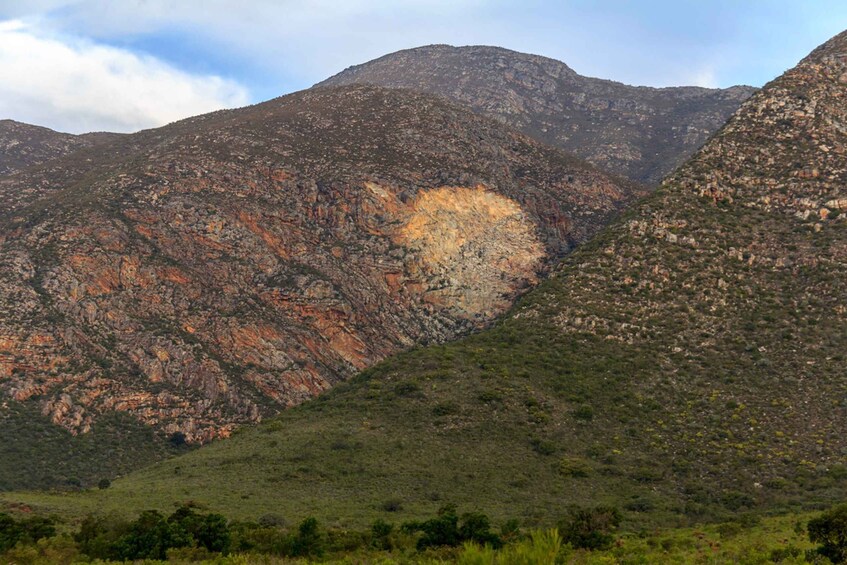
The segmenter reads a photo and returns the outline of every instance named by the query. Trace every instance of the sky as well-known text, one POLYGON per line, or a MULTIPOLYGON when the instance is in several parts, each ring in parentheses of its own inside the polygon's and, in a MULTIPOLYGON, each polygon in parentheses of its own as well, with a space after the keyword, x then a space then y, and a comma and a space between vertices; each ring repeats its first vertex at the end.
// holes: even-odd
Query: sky
POLYGON ((252 104, 308 87, 348 67, 400 49, 438 43, 457 45, 494 45, 559 59, 581 74, 648 86, 694 85, 716 87, 746 84, 761 86, 794 65, 812 49, 847 28, 847 2, 839 0, 248 0, 0 0, 0 119, 9 118, 72 133, 95 131, 135 131, 218 109, 252 104))

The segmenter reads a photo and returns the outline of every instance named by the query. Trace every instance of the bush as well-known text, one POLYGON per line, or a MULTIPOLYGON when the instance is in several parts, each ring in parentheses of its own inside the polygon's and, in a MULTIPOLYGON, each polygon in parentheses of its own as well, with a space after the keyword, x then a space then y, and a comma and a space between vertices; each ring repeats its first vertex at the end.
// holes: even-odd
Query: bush
POLYGON ((53 537, 56 532, 54 519, 39 517, 34 517, 18 521, 8 514, 0 513, 0 554, 12 548, 18 543, 33 544, 42 539, 53 537))
POLYGON ((423 536, 417 541, 417 548, 420 550, 430 547, 445 546, 457 546, 461 542, 458 527, 458 516, 456 512, 456 506, 452 504, 448 504, 439 509, 437 517, 421 523, 411 522, 404 525, 404 528, 408 531, 423 531, 423 536))
POLYGON ((182 529, 172 524, 161 514, 157 511, 144 511, 138 519, 130 524, 128 532, 117 540, 112 546, 114 556, 123 560, 153 559, 166 560, 168 549, 175 548, 188 547, 192 545, 192 540, 190 535, 182 529))
POLYGON ((558 470, 560 474, 566 477, 581 478, 588 477, 591 472, 591 465, 583 459, 575 457, 563 457, 559 463, 558 470))
POLYGON ((391 550, 393 547, 390 536, 393 531, 393 525, 388 523, 381 519, 377 519, 371 526, 371 546, 377 549, 384 550, 391 550))
POLYGON ((495 549, 501 547, 502 543, 499 536, 490 531, 490 520, 485 514, 477 512, 466 513, 462 517, 462 523, 459 529, 459 536, 463 542, 471 541, 483 545, 488 545, 495 549))
POLYGON ((113 560, 166 559, 170 549, 195 548, 211 553, 225 553, 229 551, 231 540, 231 533, 226 519, 220 514, 199 514, 189 506, 182 506, 167 518, 155 510, 143 512, 135 521, 129 523, 114 517, 89 516, 84 519, 78 532, 74 537, 82 553, 93 559, 113 560))
POLYGON ((610 548, 614 540, 613 532, 619 527, 621 519, 620 513, 615 507, 600 506, 593 508, 576 509, 570 518, 559 523, 563 541, 570 544, 575 548, 602 550, 610 548))
POLYGON ((817 553, 829 559, 834 563, 842 563, 847 561, 847 505, 840 505, 809 521, 807 528, 810 541, 821 545, 816 549, 817 553))
POLYGON ((393 498, 385 501, 382 505, 382 509, 387 512, 400 512, 403 508, 401 499, 393 498))
POLYGON ((452 504, 448 504, 439 509, 437 517, 423 522, 409 522, 403 525, 403 530, 407 532, 422 531, 423 535, 417 542, 418 550, 441 546, 457 546, 464 542, 472 542, 497 548, 503 546, 500 537, 491 531, 489 518, 484 514, 476 512, 467 513, 462 515, 462 522, 460 527, 456 506, 452 504))
POLYGON ((314 517, 310 517, 303 520, 298 527, 298 534, 293 538, 291 546, 291 556, 298 557, 318 557, 324 554, 324 539, 319 530, 318 522, 314 517))
POLYGON ((77 546, 72 539, 66 536, 56 536, 48 538, 42 538, 32 545, 19 544, 3 554, 3 563, 30 564, 77 563, 79 552, 77 546))

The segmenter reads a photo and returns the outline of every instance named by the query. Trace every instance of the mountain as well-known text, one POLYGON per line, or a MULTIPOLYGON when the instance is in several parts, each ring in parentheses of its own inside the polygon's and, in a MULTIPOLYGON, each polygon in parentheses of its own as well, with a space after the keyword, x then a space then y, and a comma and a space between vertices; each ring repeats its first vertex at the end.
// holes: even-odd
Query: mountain
POLYGON ((0 120, 0 176, 10 174, 31 166, 41 164, 53 159, 67 155, 81 149, 90 147, 116 139, 121 134, 101 133, 93 133, 81 135, 74 135, 56 132, 47 128, 22 123, 11 120, 0 120))
POLYGON ((573 153, 602 168, 644 183, 655 184, 698 149, 756 89, 745 86, 717 89, 694 87, 657 88, 628 86, 617 82, 581 76, 562 62, 539 56, 520 53, 496 47, 432 45, 398 52, 349 68, 319 84, 324 87, 351 84, 371 84, 412 89, 448 97, 520 130, 534 138, 573 153))
POLYGON ((609 176, 563 152, 542 145, 502 125, 430 95, 363 86, 307 90, 245 109, 218 112, 120 138, 0 179, 0 249, 0 382, 2 427, 0 486, 11 487, 96 481, 152 457, 145 424, 178 445, 227 436, 240 424, 252 423, 313 396, 391 354, 418 344, 445 341, 484 325, 504 310, 559 258, 600 229, 612 215, 645 190, 639 185, 609 176), (73 441, 86 442, 88 433, 104 436, 97 444, 110 446, 93 460, 76 456, 73 473, 54 471, 40 444, 79 453, 73 441), (27 427, 32 419, 50 442, 33 443, 27 427))
POLYGON ((522 298, 504 319, 489 329, 455 342, 397 355, 316 399, 256 428, 116 481, 108 491, 70 499, 29 499, 47 507, 142 509, 189 499, 244 518, 273 512, 294 520, 312 514, 331 523, 366 523, 379 516, 393 520, 429 515, 445 501, 488 512, 497 519, 515 516, 530 524, 554 521, 571 504, 615 504, 624 510, 632 526, 733 519, 747 511, 830 504, 847 496, 847 379, 844 372, 847 314, 847 192, 847 32, 838 35, 748 100, 696 156, 603 232, 563 260, 553 276, 522 298))

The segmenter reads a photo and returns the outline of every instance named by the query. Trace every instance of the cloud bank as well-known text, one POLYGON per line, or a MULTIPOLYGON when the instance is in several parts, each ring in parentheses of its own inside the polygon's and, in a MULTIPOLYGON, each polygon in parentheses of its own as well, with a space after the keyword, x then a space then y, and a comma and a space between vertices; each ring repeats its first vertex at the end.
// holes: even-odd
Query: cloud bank
POLYGON ((186 117, 227 107, 241 106, 249 102, 248 90, 234 82, 210 75, 195 75, 176 69, 153 57, 137 55, 127 50, 95 43, 78 37, 48 33, 34 24, 26 24, 18 19, 0 23, 0 117, 51 127, 58 130, 74 133, 93 131, 129 132, 162 125, 186 117))
POLYGON ((359 64, 394 51, 434 43, 458 45, 495 45, 559 59, 581 74, 648 86, 763 84, 795 64, 813 48, 847 26, 847 4, 842 0, 740 2, 733 0, 690 2, 671 0, 281 0, 0 0, 0 19, 18 22, 0 32, 0 118, 9 117, 71 131, 97 129, 132 130, 221 107, 261 101, 310 86, 351 65, 359 64))

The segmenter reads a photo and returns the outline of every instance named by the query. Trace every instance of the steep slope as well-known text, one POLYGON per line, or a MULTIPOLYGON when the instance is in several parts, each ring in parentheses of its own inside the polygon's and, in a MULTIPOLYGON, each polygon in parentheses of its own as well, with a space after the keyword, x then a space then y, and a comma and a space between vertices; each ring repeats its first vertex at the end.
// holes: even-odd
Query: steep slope
POLYGON ((67 155, 81 149, 108 142, 117 138, 121 134, 101 133, 95 133, 80 135, 74 135, 57 132, 43 127, 26 124, 10 120, 0 120, 0 176, 10 174, 31 166, 41 164, 53 159, 67 155))
POLYGON ((581 76, 560 61, 494 47, 433 45, 398 52, 349 68, 319 84, 323 86, 370 83, 383 86, 407 88, 448 97, 471 107, 477 112, 494 117, 545 143, 563 148, 605 169, 645 183, 655 184, 698 149, 756 89, 740 85, 725 90, 694 87, 662 88, 634 87, 611 81, 581 76))
MULTIPOLYGON (((416 344, 447 340, 486 323, 503 310, 555 260, 592 234, 642 190, 487 119, 428 95, 357 86, 302 92, 245 109, 219 112, 132 135, 2 179, 0 194, 6 204, 0 218, 0 389, 8 401, 27 403, 73 435, 97 429, 102 416, 121 412, 179 441, 199 442, 229 434, 237 425, 255 421, 308 398, 393 353, 416 344)), ((26 466, 27 457, 1 464, 26 466)))
POLYGON ((495 327, 457 342, 398 355, 314 401, 284 414, 271 423, 119 481, 111 491, 89 498, 49 502, 57 507, 100 504, 136 509, 190 499, 240 515, 274 512, 297 517, 312 513, 331 521, 366 522, 381 513, 383 502, 396 499, 403 518, 431 512, 445 500, 532 522, 553 520, 570 502, 620 504, 634 523, 725 518, 747 510, 827 503, 847 496, 847 409, 844 347, 847 342, 847 282, 842 275, 847 261, 847 215, 843 214, 847 181, 847 31, 820 47, 794 68, 753 96, 709 143, 657 191, 596 238, 565 259, 557 273, 528 295, 495 327))

